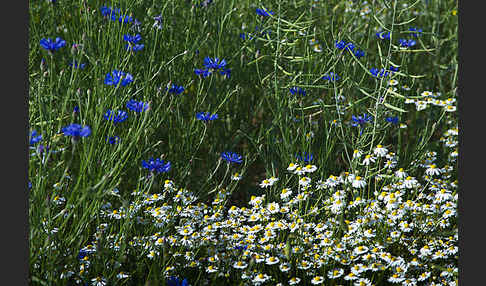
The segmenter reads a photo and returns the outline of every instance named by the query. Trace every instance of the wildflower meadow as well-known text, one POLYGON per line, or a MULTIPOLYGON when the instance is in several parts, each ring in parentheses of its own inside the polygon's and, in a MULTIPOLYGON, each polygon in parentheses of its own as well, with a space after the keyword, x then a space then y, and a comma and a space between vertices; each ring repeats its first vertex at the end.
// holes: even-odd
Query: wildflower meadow
POLYGON ((457 1, 373 0, 363 1, 325 0, 172 0, 154 1, 132 0, 29 0, 29 106, 28 186, 29 202, 29 285, 167 285, 171 286, 206 285, 405 285, 458 285, 458 139, 457 88, 458 74, 457 1))

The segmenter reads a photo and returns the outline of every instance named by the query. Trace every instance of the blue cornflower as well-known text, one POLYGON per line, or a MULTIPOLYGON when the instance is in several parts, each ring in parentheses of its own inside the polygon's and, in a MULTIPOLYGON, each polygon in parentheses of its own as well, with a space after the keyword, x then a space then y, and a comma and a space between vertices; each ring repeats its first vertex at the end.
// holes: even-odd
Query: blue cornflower
POLYGON ((120 139, 120 137, 118 136, 114 136, 110 137, 107 137, 106 142, 112 145, 119 143, 120 139))
POLYGON ((29 180, 28 182, 28 189, 30 190, 32 188, 32 184, 29 180))
POLYGON ((73 60, 70 64, 69 62, 69 66, 74 67, 76 69, 84 69, 86 64, 84 63, 79 64, 76 60, 73 60))
POLYGON ((78 113, 79 111, 79 106, 75 106, 73 109, 73 113, 78 113))
POLYGON ((154 23, 152 27, 154 27, 160 30, 161 29, 163 28, 162 17, 161 13, 160 15, 158 15, 154 17, 153 18, 155 22, 154 23))
POLYGON ((220 72, 220 74, 224 76, 226 78, 230 78, 231 74, 231 70, 228 68, 223 68, 220 72))
POLYGON ((386 39, 389 40, 390 38, 390 32, 377 32, 376 34, 377 38, 381 39, 382 40, 386 39))
POLYGON ((238 163, 238 164, 242 163, 242 156, 239 155, 235 153, 231 152, 222 152, 221 155, 222 159, 230 163, 238 163))
POLYGON ((41 141, 42 139, 42 135, 37 135, 37 131, 35 130, 33 130, 30 134, 30 145, 33 145, 41 141))
POLYGON ((355 57, 359 59, 360 58, 364 56, 365 56, 365 52, 363 50, 359 49, 354 52, 355 57))
POLYGON ((422 33, 422 29, 418 29, 414 27, 411 27, 407 30, 413 32, 414 32, 416 33, 411 33, 412 36, 416 38, 417 38, 421 35, 419 34, 422 33))
POLYGON ((136 52, 141 50, 144 48, 144 44, 137 44, 140 42, 142 38, 140 34, 137 34, 134 36, 127 34, 124 35, 124 40, 128 42, 125 46, 127 50, 136 52))
POLYGON ((196 75, 202 75, 204 79, 205 78, 212 74, 212 72, 207 69, 195 69, 194 71, 196 75))
POLYGON ((104 116, 105 119, 109 121, 111 121, 115 124, 120 123, 124 121, 128 118, 127 112, 120 110, 115 114, 115 112, 111 110, 107 110, 107 111, 104 116))
POLYGON ((267 11, 266 9, 256 8, 256 12, 258 15, 265 16, 269 16, 274 14, 273 11, 269 10, 271 11, 267 11))
POLYGON ((351 51, 349 52, 354 52, 355 46, 353 43, 350 42, 346 44, 346 50, 351 51))
POLYGON ((127 51, 131 51, 136 52, 140 51, 144 48, 144 44, 136 44, 134 45, 130 44, 126 44, 125 46, 127 51))
POLYGON ((336 74, 332 72, 328 73, 330 74, 327 74, 320 79, 322 79, 331 81, 335 81, 340 79, 340 77, 336 74))
POLYGON ((217 58, 212 59, 209 57, 205 57, 204 60, 204 66, 208 69, 218 70, 225 67, 226 66, 226 62, 223 58, 220 62, 219 58, 215 57, 217 58))
POLYGON ((398 116, 393 116, 395 117, 388 117, 385 119, 386 121, 391 123, 395 125, 398 124, 399 121, 398 116))
POLYGON ((40 40, 40 44, 42 47, 50 52, 53 52, 57 50, 66 45, 66 41, 62 39, 59 37, 58 37, 54 40, 53 40, 50 38, 46 39, 44 38, 40 40))
POLYGON ((73 123, 65 127, 63 127, 61 131, 62 131, 65 136, 71 136, 77 139, 77 138, 82 137, 86 137, 90 135, 91 134, 91 130, 89 126, 85 126, 83 127, 82 125, 73 123))
POLYGON ((105 77, 104 83, 108 85, 112 85, 117 86, 119 85, 121 79, 121 86, 125 86, 132 82, 133 82, 133 77, 131 74, 121 71, 114 69, 111 73, 107 73, 105 77))
POLYGON ((412 39, 407 40, 405 39, 399 39, 399 43, 401 47, 411 47, 416 45, 416 41, 412 39))
POLYGON ((166 163, 165 161, 160 159, 160 158, 155 159, 155 160, 151 157, 148 161, 142 160, 142 167, 147 169, 152 172, 154 171, 158 173, 163 173, 168 172, 171 168, 171 163, 169 162, 166 163))
POLYGON ((189 286, 187 279, 185 278, 182 280, 174 276, 170 276, 167 281, 167 286, 189 286))
POLYGON ((393 72, 397 72, 399 69, 399 67, 390 66, 389 70, 393 72))
POLYGON ((149 104, 142 101, 138 102, 136 100, 132 99, 131 99, 127 102, 126 106, 128 109, 137 112, 141 112, 145 111, 149 108, 149 104))
POLYGON ((119 15, 121 14, 121 10, 119 8, 115 9, 112 9, 112 7, 108 7, 104 6, 100 8, 100 11, 103 17, 111 17, 109 18, 113 21, 117 21, 120 23, 131 23, 133 20, 131 16, 125 15, 119 15))
POLYGON ((174 84, 172 84, 172 86, 168 89, 167 89, 169 93, 174 93, 178 95, 182 93, 184 91, 184 87, 182 86, 178 86, 174 84))
POLYGON ((346 42, 342 40, 338 42, 337 40, 335 45, 336 47, 337 48, 340 50, 344 49, 346 46, 346 42))
POLYGON ((305 153, 301 153, 301 155, 297 154, 295 156, 297 160, 302 161, 306 163, 310 163, 313 159, 313 155, 311 154, 306 153, 308 152, 303 152, 305 153))
POLYGON ((124 40, 125 41, 126 41, 132 44, 136 44, 141 41, 142 38, 140 34, 137 34, 133 36, 128 34, 125 34, 123 38, 124 40))
POLYGON ((113 11, 112 11, 111 7, 109 8, 105 6, 102 6, 100 9, 100 11, 103 17, 106 17, 111 15, 113 11))
MULTIPOLYGON (((133 18, 131 16, 125 15, 120 15, 118 18, 118 22, 122 24, 127 23, 131 23, 133 22, 133 18)), ((113 19, 113 15, 112 17, 112 20, 117 21, 113 19)))
POLYGON ((376 68, 372 68, 369 70, 371 74, 375 77, 387 77, 389 74, 389 72, 384 70, 384 69, 379 70, 376 68))
POLYGON ((372 117, 369 115, 365 113, 364 112, 363 116, 358 116, 352 115, 352 122, 353 120, 352 126, 358 126, 362 127, 367 123, 372 120, 372 117))
POLYGON ((196 114, 196 118, 199 120, 208 122, 213 120, 218 119, 218 115, 216 114, 210 115, 210 113, 208 112, 199 112, 196 114))
POLYGON ((299 87, 293 87, 289 89, 290 93, 293 95, 295 95, 297 93, 299 95, 305 96, 306 95, 306 91, 303 89, 299 87))

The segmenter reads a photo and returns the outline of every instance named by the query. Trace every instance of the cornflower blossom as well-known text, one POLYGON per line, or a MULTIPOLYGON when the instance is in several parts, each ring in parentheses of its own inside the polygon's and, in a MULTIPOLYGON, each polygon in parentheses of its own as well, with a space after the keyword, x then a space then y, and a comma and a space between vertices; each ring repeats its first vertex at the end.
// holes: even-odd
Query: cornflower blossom
POLYGON ((153 18, 154 22, 155 21, 152 27, 160 30, 163 28, 162 17, 162 15, 160 14, 154 17, 153 18))
POLYGON ((290 93, 293 95, 297 94, 300 95, 304 96, 306 95, 306 91, 303 89, 299 87, 293 87, 289 89, 290 93))
POLYGON ((30 136, 29 143, 31 145, 33 145, 41 141, 42 139, 42 135, 37 135, 37 131, 35 130, 34 130, 30 133, 29 138, 30 136))
POLYGON ((217 57, 213 59, 209 57, 206 57, 205 56, 203 65, 209 70, 216 70, 223 69, 226 65, 227 64, 225 59, 221 59, 221 60, 218 58, 217 57))
POLYGON ((132 110, 130 111, 141 112, 145 111, 149 108, 149 104, 142 101, 139 102, 133 99, 130 99, 126 104, 127 109, 132 110))
POLYGON ((84 69, 86 64, 84 63, 79 63, 75 60, 73 60, 73 61, 69 63, 69 67, 70 66, 76 69, 84 69))
POLYGON ((261 16, 265 16, 263 17, 269 16, 274 14, 272 10, 268 11, 266 9, 262 8, 256 8, 256 13, 261 16))
POLYGON ((113 21, 117 21, 120 23, 132 23, 133 20, 131 16, 121 14, 121 9, 117 8, 113 10, 112 7, 108 7, 104 6, 99 9, 101 13, 104 18, 108 18, 108 17, 113 21))
POLYGON ((168 161, 166 164, 165 161, 158 158, 154 160, 152 156, 148 161, 142 160, 142 167, 149 170, 149 171, 159 173, 163 173, 168 172, 171 168, 171 162, 168 161))
POLYGON ((321 79, 327 80, 330 81, 336 81, 340 79, 340 77, 336 74, 332 72, 331 72, 328 74, 324 75, 321 79))
POLYGON ((398 116, 393 116, 395 117, 387 117, 386 116, 385 121, 394 124, 392 125, 397 125, 399 122, 398 116))
POLYGON ((309 154, 306 152, 302 153, 300 154, 302 155, 296 154, 295 156, 297 160, 302 161, 306 163, 308 163, 312 161, 314 157, 313 156, 312 154, 309 154))
POLYGON ((90 135, 91 134, 91 130, 89 126, 84 126, 84 127, 79 124, 74 123, 64 127, 61 130, 65 136, 72 136, 75 140, 80 138, 81 137, 86 137, 90 135))
POLYGON ((46 38, 41 39, 40 42, 41 47, 48 51, 52 53, 53 52, 58 50, 66 45, 66 41, 59 37, 56 37, 55 41, 50 38, 44 39, 46 38))
POLYGON ((178 86, 174 84, 172 84, 170 88, 166 88, 166 89, 168 92, 169 93, 173 93, 177 95, 181 94, 184 90, 185 90, 183 86, 178 86))
POLYGON ((211 114, 208 112, 199 112, 196 114, 196 118, 199 120, 207 122, 210 121, 217 119, 218 119, 218 114, 209 115, 211 114))
POLYGON ((365 52, 363 50, 359 49, 355 51, 354 52, 354 56, 358 59, 359 59, 364 56, 365 56, 365 52))
POLYGON ((111 137, 107 137, 106 142, 112 145, 117 144, 119 143, 120 139, 120 137, 118 136, 113 136, 111 137))
POLYGON ((137 35, 132 36, 128 34, 125 34, 123 38, 124 40, 128 42, 125 46, 128 51, 134 51, 134 52, 142 50, 144 48, 144 44, 138 44, 141 40, 142 39, 140 34, 135 34, 137 35))
POLYGON ((107 73, 105 77, 104 82, 106 85, 109 85, 118 86, 119 83, 121 86, 125 86, 132 82, 133 82, 133 77, 131 74, 121 71, 114 69, 111 73, 107 73))
POLYGON ((373 118, 369 115, 365 113, 364 112, 363 116, 358 116, 352 115, 352 119, 353 123, 351 125, 355 127, 358 126, 360 126, 360 135, 361 135, 364 128, 365 124, 371 121, 372 119, 373 118))
POLYGON ((115 124, 123 122, 128 118, 127 112, 125 111, 120 110, 117 112, 110 110, 106 110, 108 111, 104 114, 104 118, 108 121, 112 121, 115 124))
POLYGON ((239 155, 235 153, 231 152, 222 152, 221 154, 221 158, 229 163, 236 163, 238 164, 242 163, 242 156, 239 155))
POLYGON ((414 33, 411 33, 412 36, 416 38, 418 38, 422 32, 422 29, 418 29, 414 27, 411 27, 407 30, 414 33))
POLYGON ((390 32, 377 32, 376 35, 377 38, 381 40, 386 40, 384 39, 389 40, 390 38, 390 32))
POLYGON ((195 69, 194 71, 196 75, 202 75, 204 79, 205 78, 212 74, 212 72, 210 70, 206 69, 195 69))
POLYGON ((389 74, 389 72, 384 70, 383 68, 380 70, 379 70, 376 68, 372 68, 368 71, 375 77, 387 77, 389 74))
POLYGON ((416 41, 412 39, 399 39, 399 43, 401 47, 412 47, 416 45, 416 41))
POLYGON ((337 40, 335 43, 335 47, 339 49, 340 50, 344 49, 346 46, 346 42, 342 40, 338 42, 337 40))

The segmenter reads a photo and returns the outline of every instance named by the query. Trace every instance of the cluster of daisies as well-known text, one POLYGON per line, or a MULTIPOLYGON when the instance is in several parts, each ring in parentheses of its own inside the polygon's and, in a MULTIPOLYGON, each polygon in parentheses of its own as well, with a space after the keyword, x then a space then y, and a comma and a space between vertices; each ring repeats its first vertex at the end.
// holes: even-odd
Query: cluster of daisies
MULTIPOLYGON (((382 145, 377 145, 369 155, 356 149, 353 156, 362 170, 375 166, 380 172, 370 175, 349 172, 318 179, 312 178, 318 167, 310 163, 290 163, 287 168, 290 179, 285 182, 273 176, 263 180, 259 185, 264 194, 251 197, 246 206, 227 205, 230 192, 221 188, 210 203, 203 203, 189 190, 177 187, 173 181, 166 180, 158 193, 132 191, 128 204, 121 204, 118 190, 112 191, 101 208, 99 224, 91 242, 78 251, 78 264, 69 265, 59 274, 61 279, 73 279, 79 282, 90 280, 108 280, 103 275, 90 269, 90 261, 96 257, 98 248, 109 249, 116 258, 122 250, 126 256, 164 263, 161 270, 166 278, 183 277, 194 270, 205 273, 196 281, 186 280, 191 285, 208 285, 215 281, 243 281, 243 285, 325 285, 332 283, 348 285, 456 285, 458 275, 457 180, 453 180, 453 165, 457 156, 457 126, 451 126, 440 139, 449 150, 445 165, 438 165, 437 152, 430 151, 412 164, 419 167, 411 176, 412 168, 400 167, 397 156, 382 145)), ((106 267, 118 273, 109 283, 119 283, 132 277, 121 261, 106 267)))

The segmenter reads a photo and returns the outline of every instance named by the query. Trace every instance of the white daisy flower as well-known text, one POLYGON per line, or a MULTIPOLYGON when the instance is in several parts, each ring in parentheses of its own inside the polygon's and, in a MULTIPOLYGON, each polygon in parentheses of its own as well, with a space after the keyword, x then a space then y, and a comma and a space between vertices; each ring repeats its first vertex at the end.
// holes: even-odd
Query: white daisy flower
POLYGON ((288 167, 287 166, 287 170, 292 172, 293 171, 298 167, 299 167, 299 165, 294 163, 290 163, 288 167))
POLYGON ((356 176, 353 181, 352 184, 353 187, 356 188, 362 188, 366 186, 366 182, 362 177, 358 176, 356 176))
POLYGON ((236 172, 231 176, 231 180, 238 181, 242 178, 241 174, 240 174, 237 172, 236 172))
POLYGON ((292 193, 291 189, 287 188, 283 188, 281 192, 280 197, 282 200, 286 200, 292 193))
POLYGON ((388 149, 384 147, 380 144, 379 145, 378 144, 374 150, 374 154, 380 157, 383 157, 387 155, 388 151, 388 149))
POLYGON ((299 179, 299 185, 303 187, 304 187, 308 186, 311 182, 311 179, 308 177, 303 177, 299 179))
POLYGON ((315 285, 322 284, 324 280, 324 277, 320 276, 318 276, 314 277, 311 281, 311 284, 315 285))
POLYGON ((300 283, 301 279, 297 277, 293 277, 291 278, 290 278, 288 282, 290 286, 291 285, 296 285, 300 283))

